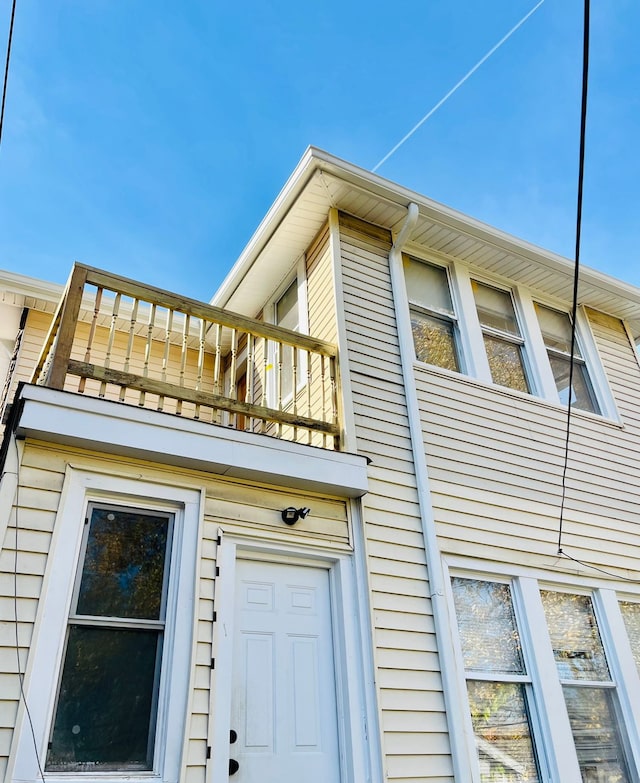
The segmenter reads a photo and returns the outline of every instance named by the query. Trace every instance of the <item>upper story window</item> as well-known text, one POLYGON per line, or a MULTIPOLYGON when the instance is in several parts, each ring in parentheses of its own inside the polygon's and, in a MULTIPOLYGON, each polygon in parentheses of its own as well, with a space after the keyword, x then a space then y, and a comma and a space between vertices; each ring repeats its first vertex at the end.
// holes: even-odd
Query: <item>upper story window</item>
POLYGON ((471 283, 485 348, 493 382, 500 385, 526 392, 531 391, 525 370, 523 357, 524 341, 521 335, 512 298, 510 292, 503 290, 472 280, 471 283))
POLYGON ((410 304, 411 322, 417 360, 455 371, 460 370, 459 353, 456 332, 456 321, 446 269, 427 263, 405 258, 404 263, 406 285, 410 304))
POLYGON ((404 256, 404 269, 414 347, 417 360, 447 370, 465 373, 469 376, 526 394, 534 394, 555 403, 616 419, 617 410, 599 361, 597 349, 584 313, 577 313, 573 379, 569 390, 569 371, 571 360, 571 318, 567 313, 551 305, 535 302, 525 288, 518 286, 506 287, 491 281, 472 278, 466 265, 452 261, 446 266, 404 256))
MULTIPOLYGON (((294 369, 297 376, 298 370, 294 347, 282 344, 277 347, 275 359, 277 370, 277 387, 276 396, 278 400, 282 401, 292 396, 294 385, 294 369)), ((298 282, 296 278, 275 303, 274 308, 275 321, 276 325, 289 329, 298 331, 300 327, 299 305, 298 298, 298 282)))
POLYGON ((571 338, 572 326, 569 315, 536 303, 535 308, 551 368, 561 402, 583 410, 600 413, 600 409, 596 400, 585 360, 581 355, 579 341, 575 340, 574 351, 574 366, 571 390, 569 390, 569 383, 571 352, 571 338))

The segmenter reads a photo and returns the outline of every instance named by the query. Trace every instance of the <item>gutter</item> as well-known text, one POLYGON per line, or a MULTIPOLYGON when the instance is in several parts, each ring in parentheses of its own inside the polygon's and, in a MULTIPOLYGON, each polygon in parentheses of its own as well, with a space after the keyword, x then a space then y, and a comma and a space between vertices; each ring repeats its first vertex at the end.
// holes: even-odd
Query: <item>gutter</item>
POLYGON ((456 655, 450 631, 450 621, 445 592, 445 575, 439 549, 431 500, 429 477, 422 432, 415 375, 413 371, 414 351, 409 309, 407 300, 402 259, 402 249, 416 226, 420 210, 415 202, 408 204, 407 216, 389 254, 390 270, 409 427, 422 528, 424 538, 433 617, 437 642, 452 760, 455 781, 469 781, 471 764, 468 755, 469 744, 465 733, 468 719, 460 697, 459 682, 453 665, 456 655))

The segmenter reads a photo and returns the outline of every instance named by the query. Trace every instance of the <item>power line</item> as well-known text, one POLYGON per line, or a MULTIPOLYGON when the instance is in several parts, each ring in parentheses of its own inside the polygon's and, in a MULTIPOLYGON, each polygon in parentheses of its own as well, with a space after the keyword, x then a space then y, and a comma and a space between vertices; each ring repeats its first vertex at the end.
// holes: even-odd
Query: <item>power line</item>
POLYGON ((578 296, 583 195, 587 107, 589 54, 590 6, 590 0, 585 0, 584 5, 583 56, 581 114, 578 185, 577 198, 575 259, 573 289, 571 344, 569 371, 569 397, 567 407, 567 414, 562 482, 562 493, 559 518, 558 545, 558 553, 563 555, 562 544, 564 513, 566 497, 566 477, 567 473, 570 443, 571 421, 571 399, 573 391, 573 379, 575 362, 574 358, 576 331, 576 321, 578 296))
POLYGON ((375 172, 409 139, 442 105, 485 63, 533 14, 543 4, 544 0, 539 0, 536 6, 527 13, 492 49, 488 51, 446 95, 431 109, 422 118, 374 167, 371 171, 375 172))
POLYGON ((5 108, 7 87, 9 68, 11 51, 13 30, 16 5, 16 0, 13 0, 10 20, 8 40, 4 74, 2 100, 0 111, 0 142, 1 144, 5 108))

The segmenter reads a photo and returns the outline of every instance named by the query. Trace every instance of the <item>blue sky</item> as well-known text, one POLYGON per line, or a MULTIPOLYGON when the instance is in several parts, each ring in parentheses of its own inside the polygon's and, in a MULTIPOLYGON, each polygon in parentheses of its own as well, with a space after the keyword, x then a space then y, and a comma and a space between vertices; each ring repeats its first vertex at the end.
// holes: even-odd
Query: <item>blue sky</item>
MULTIPOLYGON (((0 268, 63 283, 75 259, 204 300, 209 298, 239 254, 307 146, 312 144, 370 170, 439 99, 535 4, 535 0, 400 0, 394 3, 272 1, 227 3, 204 0, 18 0, 3 140, 0 149, 0 268)), ((581 0, 548 0, 379 170, 379 174, 525 239, 571 257, 574 250, 583 7, 581 0)), ((640 135, 640 4, 635 0, 593 0, 592 37, 582 262, 640 286, 640 157, 637 146, 640 135)), ((0 32, 4 59, 11 1, 0 0, 0 32)))

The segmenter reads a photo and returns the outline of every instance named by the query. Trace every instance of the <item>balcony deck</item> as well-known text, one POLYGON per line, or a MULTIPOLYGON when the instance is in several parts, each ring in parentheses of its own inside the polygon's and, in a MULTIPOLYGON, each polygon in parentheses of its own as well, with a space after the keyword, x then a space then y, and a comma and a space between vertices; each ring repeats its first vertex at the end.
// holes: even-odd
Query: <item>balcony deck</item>
POLYGON ((339 451, 340 447, 340 426, 338 404, 337 348, 329 343, 96 269, 76 263, 55 314, 32 380, 34 384, 106 399, 282 439, 339 451))

